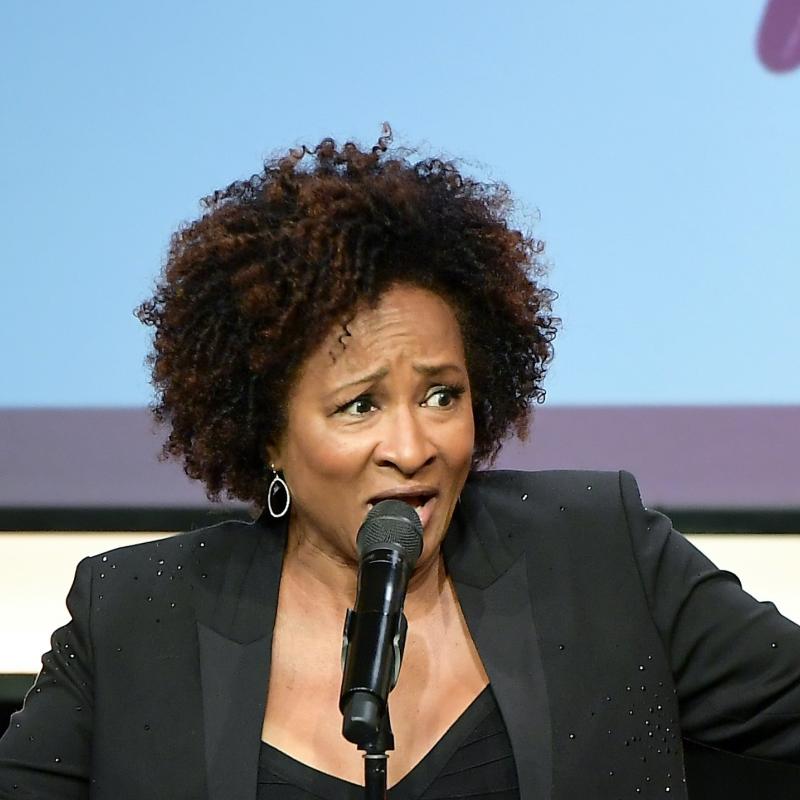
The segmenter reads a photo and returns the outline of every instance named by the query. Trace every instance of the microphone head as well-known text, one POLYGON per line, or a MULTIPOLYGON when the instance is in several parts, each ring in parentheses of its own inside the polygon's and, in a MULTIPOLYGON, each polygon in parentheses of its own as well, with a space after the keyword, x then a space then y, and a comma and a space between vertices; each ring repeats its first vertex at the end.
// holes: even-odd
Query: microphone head
POLYGON ((389 545, 400 552, 413 568, 422 550, 423 542, 422 538, 423 532, 422 525, 418 515, 410 504, 394 499, 387 499, 379 502, 369 511, 359 530, 357 537, 357 546, 361 557, 382 545, 389 545))

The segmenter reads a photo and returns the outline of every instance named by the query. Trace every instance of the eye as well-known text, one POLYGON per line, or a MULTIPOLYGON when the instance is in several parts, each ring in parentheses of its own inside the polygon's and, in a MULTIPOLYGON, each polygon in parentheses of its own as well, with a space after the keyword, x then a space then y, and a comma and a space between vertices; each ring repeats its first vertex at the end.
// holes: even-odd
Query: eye
POLYGON ((375 407, 369 395, 360 395, 360 396, 339 407, 337 410, 338 413, 344 413, 353 416, 363 416, 375 407))
POLYGON ((462 395, 464 391, 464 387, 458 386, 437 386, 426 399, 426 403, 431 400, 434 400, 433 407, 438 408, 446 408, 451 406, 458 397, 462 395))

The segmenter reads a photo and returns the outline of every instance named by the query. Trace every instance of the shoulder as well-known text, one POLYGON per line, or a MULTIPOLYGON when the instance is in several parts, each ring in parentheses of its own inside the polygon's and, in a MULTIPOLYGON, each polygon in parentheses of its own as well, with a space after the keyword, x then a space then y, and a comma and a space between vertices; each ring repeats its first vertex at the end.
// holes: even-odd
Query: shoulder
POLYGON ((527 503, 529 508, 561 510, 561 506, 596 511, 599 505, 619 505, 622 499, 622 484, 629 481, 635 489, 636 483, 631 474, 622 471, 566 470, 521 471, 517 470, 472 471, 464 488, 465 492, 478 498, 489 507, 502 507, 509 510, 518 504, 527 503))
POLYGON ((254 535, 255 523, 245 522, 238 520, 227 520, 205 527, 175 533, 139 543, 109 549, 88 557, 88 561, 95 565, 107 562, 133 564, 139 563, 144 564, 152 562, 157 557, 172 557, 211 554, 218 556, 230 550, 235 541, 254 535))
POLYGON ((634 563, 630 531, 631 521, 639 517, 641 506, 635 480, 625 471, 550 470, 526 471, 493 470, 472 473, 463 489, 455 522, 445 542, 448 562, 467 581, 483 584, 502 573, 525 552, 536 555, 530 562, 564 575, 582 570, 586 579, 596 579, 609 564, 634 563))
POLYGON ((561 470, 525 471, 494 470, 472 473, 461 495, 468 514, 486 515, 503 534, 499 538, 514 550, 535 540, 540 543, 544 540, 586 542, 618 536, 627 542, 631 518, 636 517, 642 509, 637 483, 630 473, 623 471, 561 470))
POLYGON ((204 583, 216 583, 220 581, 228 563, 239 554, 246 558, 248 553, 252 553, 266 531, 256 523, 228 520, 214 525, 103 551, 83 559, 78 567, 104 595, 107 601, 113 597, 125 598, 130 591, 160 592, 170 583, 173 588, 202 579, 204 583))
POLYGON ((70 595, 81 602, 74 613, 88 622, 90 634, 98 652, 112 652, 110 645, 150 652, 156 633, 159 637, 158 652, 193 635, 197 614, 212 616, 220 598, 229 590, 234 596, 245 583, 260 550, 271 541, 275 532, 256 522, 251 523, 233 520, 143 543, 111 549, 83 559, 78 566, 70 595))

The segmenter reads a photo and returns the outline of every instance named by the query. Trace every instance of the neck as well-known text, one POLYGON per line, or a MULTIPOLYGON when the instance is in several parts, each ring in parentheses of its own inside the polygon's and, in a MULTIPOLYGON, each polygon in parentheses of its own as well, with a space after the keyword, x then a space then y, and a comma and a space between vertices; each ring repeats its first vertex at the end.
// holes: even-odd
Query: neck
MULTIPOLYGON (((347 608, 354 605, 357 587, 358 563, 326 547, 314 535, 299 535, 296 527, 290 525, 283 567, 282 581, 288 581, 294 591, 303 596, 314 609, 316 614, 330 615, 340 619, 347 608)), ((409 620, 425 617, 438 607, 441 598, 446 589, 446 572, 442 555, 439 549, 423 562, 418 563, 409 581, 404 610, 409 620)))

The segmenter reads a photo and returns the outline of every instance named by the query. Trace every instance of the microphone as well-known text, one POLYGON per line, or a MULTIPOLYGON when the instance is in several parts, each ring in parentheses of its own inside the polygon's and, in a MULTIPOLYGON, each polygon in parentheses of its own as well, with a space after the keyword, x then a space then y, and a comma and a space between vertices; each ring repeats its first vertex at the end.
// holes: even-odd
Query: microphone
POLYGON ((342 655, 343 677, 340 695, 339 708, 343 715, 343 737, 368 751, 381 752, 393 748, 393 739, 388 721, 387 706, 388 693, 395 687, 399 673, 407 628, 403 605, 410 576, 422 549, 422 525, 414 507, 401 501, 389 499, 379 502, 370 510, 360 528, 357 537, 359 556, 358 585, 354 609, 348 609, 344 626, 342 655))

